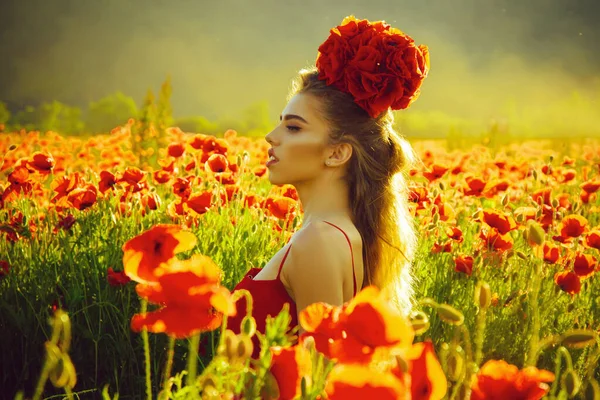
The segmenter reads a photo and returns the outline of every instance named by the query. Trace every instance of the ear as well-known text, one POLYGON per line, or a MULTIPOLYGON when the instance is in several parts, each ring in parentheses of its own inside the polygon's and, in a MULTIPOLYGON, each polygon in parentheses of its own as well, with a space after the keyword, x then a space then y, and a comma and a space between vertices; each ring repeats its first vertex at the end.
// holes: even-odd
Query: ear
POLYGON ((350 160, 353 151, 352 146, 348 143, 341 143, 333 146, 330 152, 330 154, 326 161, 327 165, 333 167, 341 166, 350 160))

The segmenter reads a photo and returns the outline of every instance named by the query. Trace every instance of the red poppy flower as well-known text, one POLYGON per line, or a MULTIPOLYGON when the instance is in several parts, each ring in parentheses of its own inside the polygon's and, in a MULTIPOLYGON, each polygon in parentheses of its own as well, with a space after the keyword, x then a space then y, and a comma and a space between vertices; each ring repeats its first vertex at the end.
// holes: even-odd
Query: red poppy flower
POLYGON ((96 188, 93 184, 89 184, 82 187, 76 188, 67 194, 67 199, 70 204, 75 208, 79 210, 83 210, 88 208, 95 204, 97 199, 97 193, 96 188))
POLYGON ((252 169, 252 172, 255 176, 260 177, 264 176, 265 175, 267 171, 267 167, 263 165, 258 165, 252 169))
POLYGON ((562 179, 561 183, 566 183, 572 180, 576 177, 576 171, 573 169, 566 169, 562 171, 562 179))
POLYGON ((173 184, 173 193, 179 197, 183 200, 186 200, 190 195, 192 190, 191 185, 191 181, 185 178, 178 177, 173 184))
POLYGON ((510 231, 516 228, 517 225, 512 216, 503 213, 497 210, 485 210, 481 212, 483 215, 482 220, 489 226, 496 229, 502 235, 504 235, 510 231))
POLYGON ((214 176, 215 180, 225 185, 230 185, 235 184, 235 178, 232 172, 228 171, 224 171, 226 172, 218 172, 214 174, 214 176))
POLYGON ((581 284, 579 276, 573 272, 567 271, 557 272, 554 277, 555 283, 564 291, 572 295, 579 293, 581 289, 581 284))
POLYGON ((445 232, 448 237, 449 238, 457 242, 458 243, 462 243, 464 240, 463 234, 460 228, 459 228, 455 226, 450 226, 446 228, 445 232))
POLYGON ((532 400, 540 400, 549 390, 549 386, 545 383, 554 381, 555 377, 552 372, 544 370, 540 370, 534 367, 528 367, 519 371, 517 367, 508 363, 503 360, 489 360, 483 365, 474 378, 471 387, 472 391, 471 398, 474 400, 493 400, 497 399, 532 400))
POLYGON ((473 266, 473 262, 474 260, 472 256, 465 256, 459 255, 461 256, 457 256, 454 258, 455 266, 455 271, 464 273, 470 276, 472 273, 473 266))
POLYGON ((72 214, 68 214, 68 215, 60 217, 58 222, 57 224, 57 228, 60 228, 68 231, 72 227, 76 220, 72 214))
POLYGON ((537 203, 540 205, 546 204, 545 205, 551 206, 551 200, 550 198, 552 189, 550 188, 546 188, 537 191, 532 194, 532 199, 537 203))
POLYGON ((131 185, 137 184, 138 183, 144 178, 145 174, 145 172, 136 167, 127 167, 123 173, 122 172, 122 177, 117 181, 120 182, 125 182, 131 185))
POLYGON ((277 382, 279 390, 279 399, 284 400, 290 400, 295 399, 299 396, 301 389, 301 381, 302 377, 310 373, 311 366, 310 353, 301 345, 296 345, 288 348, 284 348, 279 346, 271 347, 272 359, 271 365, 269 369, 277 382))
POLYGON ((431 250, 431 253, 434 254, 443 253, 441 252, 450 253, 452 250, 452 241, 448 241, 444 243, 435 242, 431 250))
POLYGON ((445 175, 449 168, 445 165, 433 164, 431 167, 431 171, 425 171, 423 172, 423 176, 428 179, 429 182, 432 182, 441 178, 445 175))
POLYGON ((481 196, 484 190, 485 190, 486 182, 484 179, 476 177, 470 176, 466 176, 465 180, 469 188, 464 188, 463 191, 464 195, 469 196, 481 196))
POLYGON ((157 279, 155 275, 155 270, 173 258, 177 253, 190 250, 196 245, 196 236, 191 232, 183 230, 181 226, 164 224, 158 224, 143 233, 131 239, 124 244, 122 248, 124 253, 123 259, 124 269, 125 273, 133 280, 140 282, 155 282, 157 279))
POLYGON ((589 254, 585 254, 578 251, 575 256, 573 267, 574 272, 581 278, 586 278, 590 276, 594 273, 597 263, 596 258, 589 254))
POLYGON ((198 150, 202 149, 205 141, 207 137, 207 135, 201 134, 197 134, 193 136, 189 142, 190 146, 195 149, 198 150))
POLYGON ((210 208, 212 204, 212 200, 213 194, 209 191, 205 191, 200 193, 196 193, 190 196, 185 203, 186 206, 198 214, 203 214, 207 212, 210 208))
POLYGON ((228 166, 228 162, 227 157, 221 154, 212 154, 205 163, 205 168, 207 172, 222 172, 226 171, 228 166))
POLYGON ((586 236, 585 242, 588 247, 593 248, 600 250, 600 230, 594 230, 589 232, 586 236))
POLYGON ((109 189, 113 188, 117 181, 115 177, 111 172, 104 170, 100 172, 100 181, 98 187, 101 193, 105 193, 109 189))
POLYGON ((409 364, 410 384, 410 390, 413 400, 437 400, 445 397, 447 390, 447 381, 442 368, 436 356, 433 345, 429 340, 425 342, 415 343, 407 353, 407 360, 409 364))
POLYGON ((584 191, 589 194, 596 193, 600 188, 600 179, 595 179, 593 180, 589 180, 581 184, 580 187, 584 191))
POLYGON ((482 229, 479 236, 482 240, 485 247, 489 249, 493 249, 495 251, 501 251, 499 252, 510 250, 513 246, 513 241, 508 233, 503 235, 499 233, 496 228, 490 228, 488 229, 482 229))
POLYGON ((28 163, 29 166, 42 173, 49 173, 53 169, 55 165, 55 161, 51 154, 40 152, 35 152, 31 157, 28 163))
POLYGON ((107 280, 110 285, 116 287, 122 286, 126 284, 132 280, 122 271, 116 272, 115 272, 112 267, 109 267, 107 271, 107 280))
POLYGON ((548 242, 545 242, 543 248, 543 258, 545 262, 550 264, 554 264, 558 261, 560 254, 560 250, 558 246, 548 242))
POLYGON ((563 218, 558 229, 560 234, 559 236, 554 236, 553 238, 558 241, 563 242, 570 242, 574 238, 581 236, 587 229, 588 222, 586 218, 580 215, 570 215, 563 218))
POLYGON ((291 221, 296 216, 298 206, 298 202, 288 197, 278 196, 274 198, 273 197, 271 202, 269 202, 268 209, 272 215, 279 219, 284 220, 291 221))
POLYGON ((159 196, 156 192, 150 192, 143 195, 140 200, 141 200, 141 204, 144 208, 147 207, 151 210, 156 210, 160 207, 161 203, 161 200, 159 196))
POLYGON ((394 400, 403 399, 407 400, 411 398, 410 391, 402 380, 390 372, 380 372, 368 366, 354 364, 350 365, 338 364, 333 369, 328 375, 326 388, 327 398, 331 400, 355 400, 363 399, 394 400))
POLYGON ((141 283, 136 286, 136 290, 139 296, 145 298, 151 303, 161 305, 160 309, 144 314, 135 314, 131 321, 131 330, 138 331, 145 327, 152 333, 165 333, 176 338, 184 338, 200 332, 214 330, 221 325, 223 315, 234 316, 236 312, 235 305, 228 290, 220 285, 220 270, 209 257, 196 254, 189 259, 183 261, 175 259, 166 267, 156 271, 155 282, 148 284, 141 283))
POLYGON ((181 157, 184 153, 185 152, 185 148, 183 144, 181 143, 172 143, 168 145, 168 155, 174 158, 178 158, 181 157))

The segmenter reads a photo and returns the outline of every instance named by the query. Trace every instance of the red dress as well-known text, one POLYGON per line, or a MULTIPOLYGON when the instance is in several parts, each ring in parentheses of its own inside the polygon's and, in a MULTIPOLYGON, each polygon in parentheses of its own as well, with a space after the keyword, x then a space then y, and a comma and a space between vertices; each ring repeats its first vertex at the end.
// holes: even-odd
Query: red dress
MULTIPOLYGON (((252 316, 255 318, 257 331, 264 333, 266 325, 266 319, 268 315, 276 317, 282 309, 285 303, 289 303, 289 309, 291 320, 288 330, 298 325, 297 310, 295 302, 289 295, 280 278, 281 271, 285 261, 291 248, 291 243, 285 254, 279 267, 278 273, 276 279, 266 280, 254 280, 254 277, 260 272, 261 268, 251 268, 234 289, 234 291, 241 289, 245 289, 249 291, 253 298, 253 305, 252 316)), ((236 304, 237 312, 236 316, 228 318, 227 327, 237 334, 240 334, 240 325, 242 320, 246 314, 246 301, 244 296, 236 304)), ((329 222, 324 221, 342 232, 346 238, 350 247, 352 263, 354 290, 356 296, 357 286, 354 270, 354 262, 351 243, 347 234, 339 227, 329 222)), ((257 358, 260 351, 258 339, 256 335, 252 337, 254 346, 253 358, 257 358)))

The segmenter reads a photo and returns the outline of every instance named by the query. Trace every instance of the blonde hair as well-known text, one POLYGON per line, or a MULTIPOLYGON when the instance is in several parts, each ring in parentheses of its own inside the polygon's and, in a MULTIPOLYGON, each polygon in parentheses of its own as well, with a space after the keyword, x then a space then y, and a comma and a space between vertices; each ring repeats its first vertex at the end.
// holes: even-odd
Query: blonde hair
POLYGON ((293 84, 289 97, 302 93, 312 95, 320 101, 322 106, 319 110, 330 127, 330 144, 348 143, 354 148, 345 179, 349 189, 349 200, 353 214, 353 222, 362 236, 364 275, 363 286, 374 285, 384 292, 405 315, 411 311, 413 300, 413 278, 411 270, 417 240, 414 219, 408 208, 408 191, 405 173, 417 160, 410 144, 393 129, 394 118, 390 110, 375 118, 370 117, 367 112, 357 105, 350 94, 345 93, 319 80, 316 68, 302 69, 293 84))

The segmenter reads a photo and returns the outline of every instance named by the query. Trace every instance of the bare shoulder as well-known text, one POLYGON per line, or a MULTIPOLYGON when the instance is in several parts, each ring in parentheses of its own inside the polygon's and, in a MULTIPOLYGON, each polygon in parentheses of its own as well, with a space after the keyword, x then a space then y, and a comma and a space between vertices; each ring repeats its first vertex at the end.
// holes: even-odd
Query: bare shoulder
POLYGON ((296 302, 299 310, 312 303, 321 301, 339 305, 343 304, 343 285, 345 269, 350 262, 350 253, 346 250, 348 246, 347 240, 339 230, 325 222, 316 221, 300 231, 294 236, 288 257, 282 272, 296 302))

